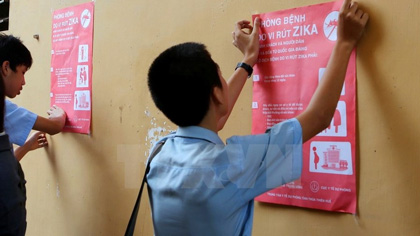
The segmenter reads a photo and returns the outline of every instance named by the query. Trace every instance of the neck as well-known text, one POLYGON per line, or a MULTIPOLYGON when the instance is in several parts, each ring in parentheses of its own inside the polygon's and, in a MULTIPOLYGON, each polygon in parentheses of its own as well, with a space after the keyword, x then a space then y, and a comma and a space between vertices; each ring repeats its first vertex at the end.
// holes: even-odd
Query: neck
POLYGON ((214 122, 218 119, 216 119, 207 113, 207 114, 204 118, 200 123, 198 126, 208 129, 216 133, 216 134, 218 133, 217 126, 217 122, 214 122))
POLYGON ((208 129, 216 133, 217 134, 219 130, 218 129, 217 125, 220 118, 219 112, 217 111, 217 107, 211 102, 207 113, 203 119, 199 124, 198 126, 208 129))

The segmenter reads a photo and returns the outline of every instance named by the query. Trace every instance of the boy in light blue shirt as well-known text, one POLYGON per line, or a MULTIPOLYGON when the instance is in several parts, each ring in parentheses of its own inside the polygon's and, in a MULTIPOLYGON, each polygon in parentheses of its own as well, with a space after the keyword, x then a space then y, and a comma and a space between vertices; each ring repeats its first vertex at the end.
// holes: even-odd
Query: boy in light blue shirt
POLYGON ((151 163, 147 178, 155 235, 252 235, 253 199, 263 193, 300 177, 302 165, 302 144, 321 131, 327 128, 334 114, 344 80, 350 55, 362 34, 369 17, 355 3, 345 0, 340 13, 337 41, 323 78, 306 110, 294 118, 275 125, 264 134, 232 137, 227 140, 225 145, 216 133, 223 127, 247 79, 251 74, 258 57, 258 35, 260 20, 256 18, 252 27, 249 21, 237 21, 233 37, 233 44, 243 53, 244 57, 227 84, 222 76, 217 64, 213 60, 203 44, 195 43, 185 43, 174 46, 161 53, 151 65, 148 76, 149 89, 156 106, 174 123, 179 126, 178 130, 164 138, 165 142, 151 163))
MULTIPOLYGON (((51 107, 47 112, 48 118, 37 115, 24 108, 18 106, 8 100, 5 100, 5 106, 4 127, 5 131, 9 136, 11 143, 19 145, 15 151, 15 156, 20 161, 26 153, 37 148, 43 147, 48 144, 45 133, 52 135, 61 132, 65 124, 66 114, 63 109, 56 106, 51 107), (28 140, 28 135, 33 128, 41 132, 35 132, 28 140)), ((1 77, 4 87, 6 97, 13 98, 19 95, 26 83, 25 76, 26 71, 31 67, 33 60, 30 52, 19 38, 1 33, 0 36, 0 69, 1 77)))

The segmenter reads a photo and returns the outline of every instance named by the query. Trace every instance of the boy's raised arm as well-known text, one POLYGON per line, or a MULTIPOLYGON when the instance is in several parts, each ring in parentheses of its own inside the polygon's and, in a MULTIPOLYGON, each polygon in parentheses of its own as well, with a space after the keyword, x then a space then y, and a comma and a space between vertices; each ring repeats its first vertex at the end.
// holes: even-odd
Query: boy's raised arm
POLYGON ((306 110, 297 117, 302 127, 302 141, 305 142, 323 130, 328 127, 334 114, 338 102, 345 77, 350 56, 353 49, 361 37, 369 17, 367 13, 363 12, 358 6, 357 2, 351 2, 351 0, 345 0, 341 8, 339 18, 337 41, 329 60, 325 73, 306 110))
MULTIPOLYGON (((258 37, 260 24, 260 20, 257 16, 254 21, 254 26, 250 26, 250 21, 245 20, 239 21, 235 24, 235 29, 232 33, 233 39, 233 44, 243 53, 244 57, 242 61, 243 62, 253 67, 257 61, 258 57, 259 49, 259 39, 258 37), (248 29, 250 32, 245 32, 244 29, 248 29)), ((221 130, 224 126, 235 104, 246 81, 248 76, 248 72, 242 68, 238 68, 231 76, 227 82, 229 91, 229 102, 228 113, 223 117, 219 121, 218 126, 218 130, 221 130)))

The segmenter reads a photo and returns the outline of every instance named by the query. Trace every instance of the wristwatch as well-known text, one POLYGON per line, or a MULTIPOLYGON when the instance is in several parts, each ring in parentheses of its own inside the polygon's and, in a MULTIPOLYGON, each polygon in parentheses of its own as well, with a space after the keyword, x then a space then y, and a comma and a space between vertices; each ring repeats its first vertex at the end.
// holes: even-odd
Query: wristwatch
POLYGON ((246 70, 248 74, 248 78, 250 78, 253 72, 253 68, 249 65, 243 62, 239 62, 236 67, 235 70, 241 67, 242 68, 246 70))

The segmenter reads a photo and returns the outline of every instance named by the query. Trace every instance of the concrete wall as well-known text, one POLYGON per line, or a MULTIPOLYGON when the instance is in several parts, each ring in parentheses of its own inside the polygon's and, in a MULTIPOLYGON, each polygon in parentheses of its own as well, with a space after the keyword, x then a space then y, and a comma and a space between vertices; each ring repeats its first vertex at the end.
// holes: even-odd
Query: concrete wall
MULTIPOLYGON (((148 67, 157 54, 174 44, 186 41, 198 41, 206 44, 227 78, 242 55, 231 44, 231 32, 236 21, 242 19, 250 19, 252 14, 321 3, 320 1, 308 0, 287 1, 201 0, 166 1, 136 0, 121 1, 97 0, 95 6, 92 119, 92 135, 64 133, 49 137, 50 147, 30 153, 21 161, 27 180, 28 235, 122 235, 124 231, 137 195, 148 151, 153 141, 176 128, 155 108, 147 90, 146 77, 148 67)), ((409 0, 359 0, 371 16, 366 34, 358 49, 357 69, 358 133, 357 171, 358 187, 358 215, 332 213, 293 207, 256 203, 253 235, 420 235, 420 147, 419 143, 420 135, 420 66, 418 59, 420 52, 420 2, 409 0)), ((16 0, 11 2, 10 28, 8 32, 20 37, 33 54, 34 64, 26 75, 27 84, 19 97, 13 101, 43 116, 49 107, 52 14, 54 10, 87 2, 79 0, 16 0), (39 34, 39 41, 33 38, 33 34, 39 34)), ((252 85, 249 80, 221 136, 224 140, 234 134, 249 134, 251 129, 251 109, 252 85)), ((148 199, 144 197, 137 224, 138 235, 153 235, 148 199)))

